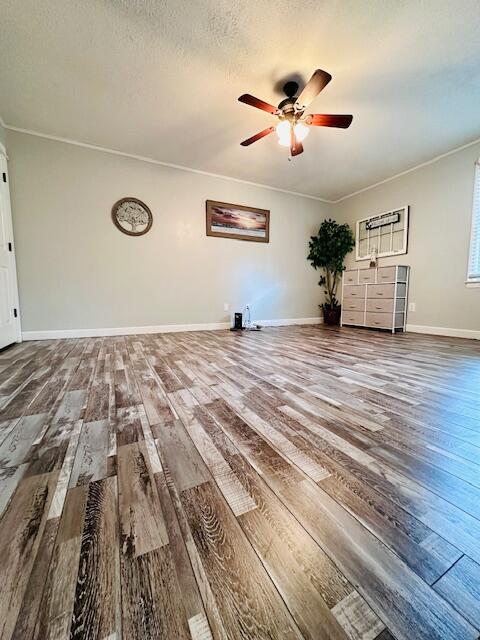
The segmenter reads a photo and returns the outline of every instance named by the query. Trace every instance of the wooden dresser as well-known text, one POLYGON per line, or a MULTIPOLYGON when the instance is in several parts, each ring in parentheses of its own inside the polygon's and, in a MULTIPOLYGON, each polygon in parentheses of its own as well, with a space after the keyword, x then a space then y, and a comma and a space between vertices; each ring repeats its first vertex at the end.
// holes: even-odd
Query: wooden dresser
POLYGON ((397 330, 405 331, 406 324, 409 273, 410 267, 401 265, 372 268, 350 269, 345 271, 343 276, 341 325, 351 325, 374 328, 387 329, 393 332, 397 330))

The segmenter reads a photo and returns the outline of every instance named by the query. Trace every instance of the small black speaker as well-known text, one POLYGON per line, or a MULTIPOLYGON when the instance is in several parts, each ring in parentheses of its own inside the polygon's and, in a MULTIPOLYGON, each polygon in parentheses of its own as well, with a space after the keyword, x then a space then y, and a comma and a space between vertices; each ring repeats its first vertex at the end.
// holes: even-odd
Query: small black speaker
POLYGON ((237 311, 234 315, 234 330, 242 330, 243 326, 243 314, 238 312, 237 311))

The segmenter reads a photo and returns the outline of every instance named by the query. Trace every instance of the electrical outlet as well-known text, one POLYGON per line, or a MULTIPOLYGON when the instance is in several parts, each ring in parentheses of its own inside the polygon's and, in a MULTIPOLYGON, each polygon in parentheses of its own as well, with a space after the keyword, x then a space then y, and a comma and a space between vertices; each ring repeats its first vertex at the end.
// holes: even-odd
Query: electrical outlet
POLYGON ((223 308, 225 312, 229 311, 229 303, 225 302, 223 306, 223 308))
POLYGON ((415 312, 416 310, 416 303, 414 302, 410 302, 408 305, 408 310, 411 312, 415 312))

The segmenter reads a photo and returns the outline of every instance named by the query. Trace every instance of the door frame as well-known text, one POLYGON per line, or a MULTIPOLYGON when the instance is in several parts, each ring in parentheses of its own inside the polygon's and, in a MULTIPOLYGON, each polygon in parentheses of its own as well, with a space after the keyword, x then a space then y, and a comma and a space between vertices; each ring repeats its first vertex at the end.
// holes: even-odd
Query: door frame
POLYGON ((12 292, 12 298, 14 306, 17 310, 17 317, 13 319, 16 336, 16 342, 22 342, 22 337, 21 322, 19 302, 18 284, 16 264, 16 247, 13 230, 13 223, 9 185, 10 181, 8 167, 8 155, 5 147, 0 141, 0 154, 5 160, 6 166, 7 180, 6 184, 7 196, 6 202, 8 210, 7 213, 9 221, 10 233, 13 250, 11 255, 12 267, 10 275, 10 284, 12 292))

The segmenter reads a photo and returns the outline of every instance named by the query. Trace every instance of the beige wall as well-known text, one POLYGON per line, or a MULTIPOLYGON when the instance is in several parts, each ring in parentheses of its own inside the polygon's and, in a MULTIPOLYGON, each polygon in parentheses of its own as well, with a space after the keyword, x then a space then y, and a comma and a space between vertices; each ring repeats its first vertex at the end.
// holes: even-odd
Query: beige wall
POLYGON ((3 128, 1 124, 0 125, 0 144, 3 144, 1 145, 6 146, 6 130, 3 128))
POLYGON ((328 206, 318 201, 228 180, 182 171, 10 131, 8 135, 9 163, 23 331, 57 330, 223 322, 229 320, 230 313, 250 303, 256 319, 282 319, 318 317, 321 292, 317 284, 318 275, 306 261, 308 237, 317 231, 322 219, 330 213, 328 206), (207 237, 205 233, 205 199, 211 199, 271 209, 270 244, 207 237), (148 203, 154 215, 153 229, 143 237, 132 238, 117 231, 110 219, 111 206, 118 199, 129 194, 148 203), (229 302, 230 312, 226 313, 222 307, 229 302))
MULTIPOLYGON (((480 331, 480 288, 465 287, 475 161, 480 155, 480 143, 333 205, 233 181, 187 172, 19 133, 8 131, 9 164, 23 331, 34 331, 227 322, 231 313, 251 303, 255 319, 267 320, 317 317, 321 292, 317 284, 318 275, 306 261, 308 239, 327 215, 355 226, 355 220, 406 204, 410 205, 409 254, 380 260, 380 264, 411 264, 410 302, 416 302, 416 312, 409 312, 408 325, 472 331, 480 331), (267 244, 212 238, 205 236, 205 199, 214 199, 271 209, 271 242, 267 244), (124 195, 135 195, 149 204, 155 217, 152 231, 141 238, 131 238, 117 231, 110 219, 111 204, 124 195), (226 301, 231 311, 222 310, 226 301)), ((350 255, 348 265, 367 266, 350 255)))
MULTIPOLYGON (((474 174, 474 162, 480 155, 480 143, 470 147, 336 204, 334 214, 338 221, 347 222, 355 229, 356 220, 404 205, 410 205, 410 224, 408 244, 408 254, 379 260, 380 265, 406 264, 411 266, 410 302, 416 302, 416 312, 408 314, 408 325, 480 331, 480 288, 466 288, 465 283, 467 268, 472 205, 474 174)), ((364 261, 356 263, 352 253, 347 266, 367 266, 364 261)))

